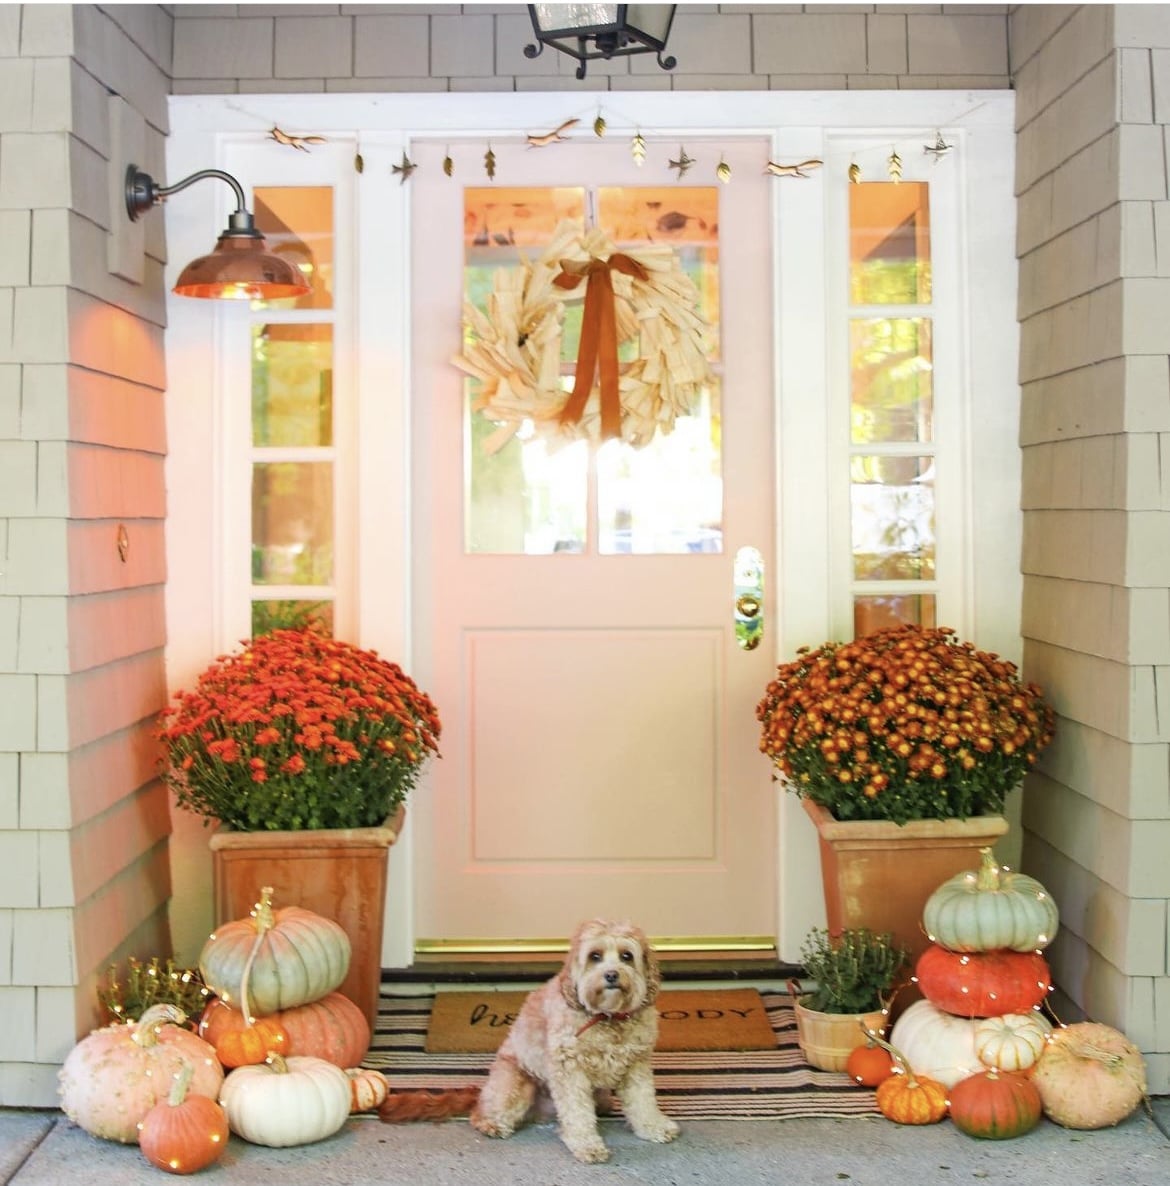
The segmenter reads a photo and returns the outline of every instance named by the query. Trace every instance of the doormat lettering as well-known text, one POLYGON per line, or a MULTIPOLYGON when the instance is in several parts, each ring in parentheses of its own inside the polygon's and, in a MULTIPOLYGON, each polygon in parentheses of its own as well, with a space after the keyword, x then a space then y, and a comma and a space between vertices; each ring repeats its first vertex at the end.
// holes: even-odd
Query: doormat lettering
MULTIPOLYGON (((762 999, 756 989, 664 990, 658 995, 659 1029, 656 1051, 735 1051, 776 1049, 777 1040, 762 999)), ((504 1039, 526 996, 526 991, 485 991, 440 992, 436 995, 428 1025, 425 1049, 427 1053, 494 1053, 504 1039)))

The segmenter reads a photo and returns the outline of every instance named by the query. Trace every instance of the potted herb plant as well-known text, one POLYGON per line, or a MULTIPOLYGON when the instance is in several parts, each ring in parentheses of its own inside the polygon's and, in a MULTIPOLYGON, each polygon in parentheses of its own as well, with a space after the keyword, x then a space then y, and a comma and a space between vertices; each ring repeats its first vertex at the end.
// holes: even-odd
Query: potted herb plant
POLYGON ((843 1070, 852 1050, 864 1041, 863 1029, 882 1034, 888 1019, 890 1003, 907 959, 907 951, 896 943, 890 933, 876 933, 866 928, 848 929, 835 933, 823 928, 811 929, 801 948, 801 961, 806 977, 815 982, 809 992, 793 992, 799 1042, 808 1063, 823 1070, 843 1070))
POLYGON ((798 796, 818 831, 828 924, 831 929, 864 926, 879 932, 889 930, 914 956, 926 943, 919 921, 927 897, 941 882, 977 863, 978 852, 1008 831, 1003 804, 1054 736, 1054 714, 1037 685, 1022 681, 1014 664, 959 640, 951 629, 898 626, 845 643, 829 642, 814 650, 802 648, 793 661, 780 665, 756 710, 761 726, 760 748, 772 761, 787 788, 798 796))
POLYGON ((372 1027, 377 1007, 388 850, 400 831, 406 799, 438 746, 440 719, 433 703, 397 665, 313 627, 276 630, 252 638, 237 652, 216 658, 198 678, 193 690, 179 692, 160 718, 157 735, 163 748, 161 773, 180 806, 219 826, 211 837, 216 924, 248 916, 262 886, 272 886, 277 906, 299 905, 337 921, 347 931, 353 950, 349 974, 339 990, 362 1008, 372 1027))

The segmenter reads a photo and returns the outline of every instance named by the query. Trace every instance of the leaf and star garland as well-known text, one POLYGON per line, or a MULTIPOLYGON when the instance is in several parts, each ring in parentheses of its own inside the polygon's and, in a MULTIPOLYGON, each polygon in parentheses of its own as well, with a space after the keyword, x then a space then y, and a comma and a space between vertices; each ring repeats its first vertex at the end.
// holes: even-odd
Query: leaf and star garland
POLYGON ((691 414, 711 373, 702 338, 707 325, 697 311, 698 293, 673 249, 665 245, 619 251, 603 232, 568 221, 560 223, 540 258, 496 270, 485 311, 466 301, 464 307, 466 338, 463 352, 450 361, 480 382, 472 407, 500 426, 484 446, 495 453, 529 421, 535 434, 553 444, 619 438, 637 448, 647 445, 657 432, 670 433, 678 416, 691 414), (561 381, 561 347, 566 303, 580 294, 583 286, 585 305, 573 392, 566 392, 561 381), (621 372, 617 364, 618 345, 636 339, 639 355, 621 372))

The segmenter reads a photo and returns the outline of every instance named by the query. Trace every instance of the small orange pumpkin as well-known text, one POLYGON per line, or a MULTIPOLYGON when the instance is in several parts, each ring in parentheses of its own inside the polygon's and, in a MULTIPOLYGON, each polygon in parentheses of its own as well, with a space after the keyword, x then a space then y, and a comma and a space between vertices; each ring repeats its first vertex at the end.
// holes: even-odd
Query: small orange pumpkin
POLYGON ((887 1051, 871 1041, 867 1041, 853 1050, 846 1061, 845 1072, 855 1081, 863 1086, 877 1087, 895 1072, 894 1058, 887 1051))
POLYGON ((173 1081, 168 1098, 151 1108, 137 1126, 139 1143, 144 1156, 159 1169, 176 1174, 194 1173, 218 1160, 228 1144, 230 1130, 225 1112, 215 1100, 203 1095, 188 1093, 193 1073, 192 1064, 185 1062, 173 1081))
POLYGON ((351 1112, 356 1113, 367 1111, 377 1108, 385 1101, 388 1095, 388 1081, 380 1071, 358 1067, 345 1069, 345 1073, 350 1082, 351 1092, 351 1112))
POLYGON ((870 1041, 890 1055, 896 1065, 894 1073, 879 1084, 876 1093, 876 1102, 883 1115, 897 1123, 907 1125, 925 1125, 939 1122, 946 1116, 948 1107, 947 1090, 943 1084, 926 1076, 916 1076, 901 1052, 876 1034, 870 1033, 870 1041))
POLYGON ((224 1031, 215 1042, 216 1053, 222 1065, 227 1069, 264 1062, 270 1053, 288 1054, 289 1041, 287 1032, 279 1022, 271 1018, 261 1018, 224 1031))

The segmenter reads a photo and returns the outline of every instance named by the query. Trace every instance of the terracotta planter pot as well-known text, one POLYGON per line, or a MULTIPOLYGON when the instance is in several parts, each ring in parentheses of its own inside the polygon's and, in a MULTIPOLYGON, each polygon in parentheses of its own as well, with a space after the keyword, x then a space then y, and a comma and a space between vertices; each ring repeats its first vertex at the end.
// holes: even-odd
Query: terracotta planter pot
POLYGON ((800 1046, 806 1061, 815 1068, 831 1071, 843 1071, 851 1052, 866 1040, 861 1028, 862 1023, 870 1030, 883 1035, 888 1021, 888 1015, 881 1010, 862 1014, 845 1014, 823 1013, 806 1008, 797 997, 794 1001, 794 1009, 800 1046))
POLYGON ((213 862, 215 925, 249 916, 263 886, 273 886, 274 907, 300 906, 337 921, 348 934, 353 951, 348 975, 338 990, 361 1009, 373 1030, 378 1007, 388 852, 399 836, 406 811, 402 808, 384 826, 371 828, 257 832, 240 832, 220 828, 209 840, 213 862))
POLYGON ((877 932, 891 932, 896 940, 910 951, 911 967, 929 943, 922 926, 923 909, 930 894, 952 875, 980 867, 979 849, 991 846, 1009 830, 1004 816, 985 816, 962 820, 922 820, 900 825, 884 821, 838 821, 825 809, 807 799, 800 800, 818 831, 828 929, 832 930, 866 927, 877 932))

